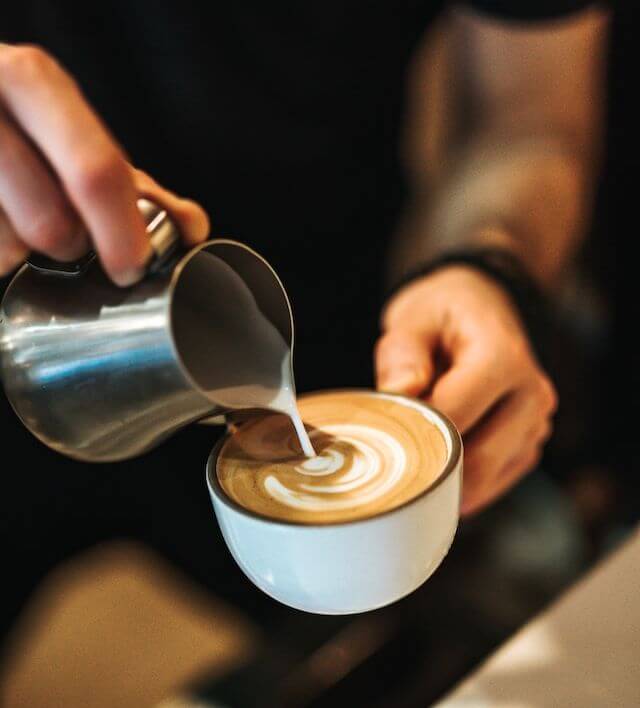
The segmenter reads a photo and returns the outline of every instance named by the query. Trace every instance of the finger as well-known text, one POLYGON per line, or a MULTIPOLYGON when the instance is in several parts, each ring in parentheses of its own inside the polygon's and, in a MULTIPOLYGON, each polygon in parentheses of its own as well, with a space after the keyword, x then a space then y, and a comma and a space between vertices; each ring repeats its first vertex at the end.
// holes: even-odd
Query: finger
POLYGON ((521 450, 542 441, 543 436, 550 427, 549 410, 542 400, 532 391, 531 386, 519 390, 500 403, 486 420, 468 434, 465 440, 465 462, 470 472, 476 469, 481 470, 485 476, 488 471, 495 473, 511 458, 519 454, 521 450))
POLYGON ((88 242, 81 224, 55 178, 34 149, 11 122, 0 111, 0 203, 13 229, 23 242, 32 249, 62 261, 78 259, 88 248, 88 242))
POLYGON ((470 433, 465 442, 465 468, 463 498, 463 508, 476 508, 482 500, 496 497, 503 487, 502 480, 503 469, 513 460, 518 460, 532 449, 542 445, 550 430, 549 410, 529 388, 521 390, 501 403, 486 421, 470 433))
POLYGON ((15 232, 11 223, 0 208, 0 277, 6 275, 24 261, 29 251, 28 247, 20 240, 15 232))
POLYGON ((538 440, 541 445, 547 442, 551 436, 553 431, 553 425, 551 419, 546 419, 542 424, 538 426, 531 436, 531 440, 538 440))
POLYGON ((195 245, 204 241, 208 237, 210 230, 210 222, 207 214, 201 206, 192 200, 182 198, 158 184, 151 176, 141 170, 131 167, 134 181, 138 194, 149 198, 166 209, 176 221, 185 242, 189 245, 195 245))
POLYGON ((499 475, 499 480, 500 484, 507 483, 511 484, 515 479, 528 473, 535 469, 539 464, 543 455, 543 444, 540 443, 533 446, 511 460, 504 466, 499 475))
POLYGON ((0 48, 0 89, 5 107, 45 157, 62 183, 65 191, 90 233, 105 269, 118 284, 128 285, 140 278, 152 252, 143 220, 136 206, 136 195, 132 177, 124 155, 100 120, 89 106, 75 83, 52 58, 39 48, 25 45, 0 48))
POLYGON ((375 353, 375 363, 377 386, 379 390, 413 396, 420 396, 428 387, 434 372, 434 368, 432 351, 433 347, 427 335, 421 332, 403 329, 391 329, 378 340, 375 353))
POLYGON ((450 417, 461 433, 466 433, 504 396, 512 389, 515 384, 510 372, 498 366, 491 356, 479 348, 469 347, 455 354, 448 370, 436 381, 428 401, 435 407, 450 417))
POLYGON ((542 457, 542 451, 541 446, 535 446, 509 462, 500 472, 494 484, 474 495, 463 495, 461 506, 461 515, 466 516, 472 515, 487 507, 490 503, 504 494, 528 473, 536 469, 542 457))

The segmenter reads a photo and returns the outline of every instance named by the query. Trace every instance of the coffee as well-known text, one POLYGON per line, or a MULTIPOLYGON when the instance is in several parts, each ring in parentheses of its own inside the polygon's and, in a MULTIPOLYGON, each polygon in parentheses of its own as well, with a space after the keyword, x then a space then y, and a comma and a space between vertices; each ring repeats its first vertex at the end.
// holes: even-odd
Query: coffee
POLYGON ((424 406, 411 400, 364 391, 312 393, 299 399, 299 410, 317 454, 313 459, 304 457, 289 419, 284 415, 266 414, 244 424, 225 441, 219 454, 216 471, 221 486, 229 497, 241 506, 262 516, 302 523, 325 524, 364 518, 395 508, 414 498, 430 486, 444 470, 449 454, 445 437, 424 406))

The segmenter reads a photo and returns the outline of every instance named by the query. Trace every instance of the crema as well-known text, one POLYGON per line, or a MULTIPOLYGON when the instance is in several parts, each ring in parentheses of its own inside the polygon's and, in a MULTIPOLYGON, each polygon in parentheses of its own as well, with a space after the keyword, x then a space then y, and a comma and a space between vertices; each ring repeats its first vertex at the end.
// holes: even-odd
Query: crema
POLYGON ((427 408, 412 400, 363 391, 311 393, 299 399, 299 410, 316 453, 315 457, 304 457, 290 420, 285 415, 273 414, 262 415, 244 424, 225 441, 218 457, 217 473, 220 484, 228 496, 241 506, 262 516, 302 523, 331 523, 365 518, 397 507, 414 498, 434 483, 444 470, 449 453, 445 437, 427 408))

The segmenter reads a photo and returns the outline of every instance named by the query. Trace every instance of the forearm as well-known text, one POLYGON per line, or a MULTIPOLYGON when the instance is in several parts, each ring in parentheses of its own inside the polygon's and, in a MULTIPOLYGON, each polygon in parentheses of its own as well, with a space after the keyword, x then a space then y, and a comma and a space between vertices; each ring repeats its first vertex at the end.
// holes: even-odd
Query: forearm
MULTIPOLYGON (((601 65, 595 59, 592 65, 584 66, 574 85, 565 77, 571 91, 567 96, 563 89, 548 91, 544 84, 524 81, 515 86, 509 84, 509 67, 503 70, 502 82, 508 86, 498 85, 501 77, 481 80, 487 95, 478 95, 472 90, 456 102, 458 109, 449 119, 456 127, 455 136, 440 153, 441 165, 430 165, 428 180, 418 169, 414 174, 413 192, 398 234, 392 268, 396 279, 420 262, 437 256, 444 251, 470 247, 501 247, 513 252, 537 280, 550 289, 571 264, 588 228, 595 181, 597 175, 601 128, 602 78, 595 69, 601 65)), ((492 47, 498 42, 491 35, 485 43, 492 47)), ((601 31, 602 19, 590 32, 601 31)), ((521 52, 524 56, 530 49, 524 45, 521 52)))
POLYGON ((556 140, 542 137, 526 138, 507 144, 479 136, 461 150, 447 177, 434 187, 432 194, 416 193, 408 207, 401 229, 395 263, 396 275, 411 268, 414 262, 431 258, 444 251, 465 247, 499 246, 516 254, 540 283, 551 286, 572 260, 586 232, 596 164, 585 162, 556 140))

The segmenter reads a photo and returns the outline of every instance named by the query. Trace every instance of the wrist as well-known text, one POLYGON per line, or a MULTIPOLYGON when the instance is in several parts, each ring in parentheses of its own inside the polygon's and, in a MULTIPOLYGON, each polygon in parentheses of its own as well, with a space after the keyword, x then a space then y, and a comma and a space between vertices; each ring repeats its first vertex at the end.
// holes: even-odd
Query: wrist
POLYGON ((386 327, 390 323, 404 318, 415 306, 417 302, 428 302, 430 308, 445 309, 446 305, 454 303, 458 306, 462 303, 467 307, 472 301, 472 297, 480 294, 484 298, 488 298, 492 307, 505 307, 515 311, 516 308, 506 289, 492 277, 477 268, 464 263, 451 262, 424 273, 416 272, 415 277, 404 279, 398 287, 391 292, 384 305, 381 320, 386 327))
POLYGON ((547 347, 546 342, 550 327, 550 307, 546 296, 514 252, 507 248, 474 246, 444 252, 429 260, 418 264, 393 285, 387 294, 386 302, 390 303, 402 291, 421 280, 434 278, 445 270, 449 272, 474 272, 484 279, 490 281, 501 290, 516 310, 538 356, 543 359, 547 347))

